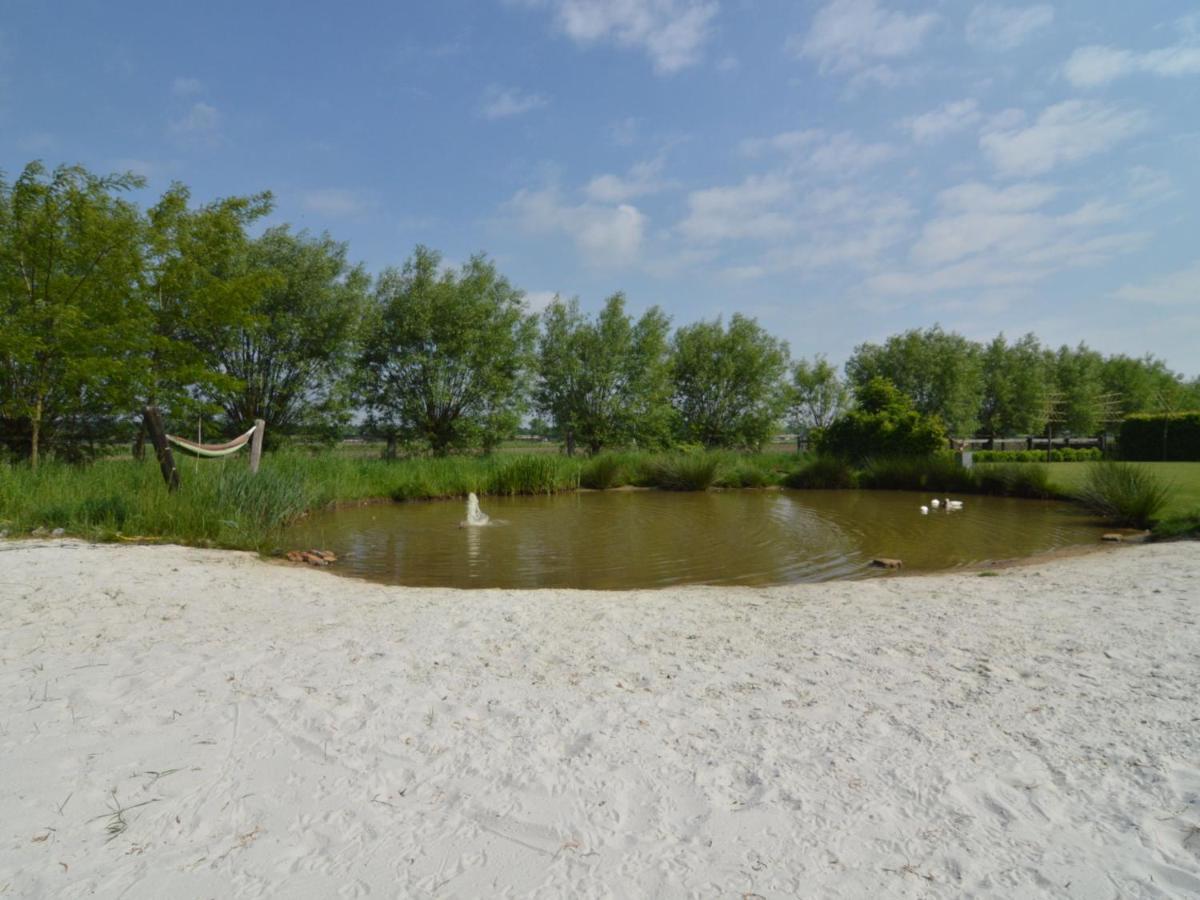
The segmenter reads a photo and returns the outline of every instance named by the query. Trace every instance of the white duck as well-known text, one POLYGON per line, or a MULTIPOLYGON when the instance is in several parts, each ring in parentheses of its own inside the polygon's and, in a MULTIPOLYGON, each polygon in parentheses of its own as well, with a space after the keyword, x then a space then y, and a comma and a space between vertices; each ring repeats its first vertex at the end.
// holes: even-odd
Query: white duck
POLYGON ((963 507, 963 502, 961 501, 947 499, 945 503, 947 510, 961 510, 963 507))
POLYGON ((929 507, 923 504, 920 508, 920 513, 923 515, 929 515, 929 507))
POLYGON ((934 509, 938 509, 941 505, 939 500, 935 498, 930 501, 930 506, 934 509))

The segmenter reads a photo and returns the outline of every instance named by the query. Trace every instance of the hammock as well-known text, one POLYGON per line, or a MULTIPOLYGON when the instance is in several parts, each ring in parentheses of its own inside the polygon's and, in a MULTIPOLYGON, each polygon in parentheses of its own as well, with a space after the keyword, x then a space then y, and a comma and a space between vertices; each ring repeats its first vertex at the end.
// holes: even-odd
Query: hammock
POLYGON ((248 442, 255 430, 254 426, 244 434, 226 443, 220 444, 203 444, 174 435, 166 434, 167 440, 184 451, 200 457, 213 458, 226 456, 235 452, 248 442))

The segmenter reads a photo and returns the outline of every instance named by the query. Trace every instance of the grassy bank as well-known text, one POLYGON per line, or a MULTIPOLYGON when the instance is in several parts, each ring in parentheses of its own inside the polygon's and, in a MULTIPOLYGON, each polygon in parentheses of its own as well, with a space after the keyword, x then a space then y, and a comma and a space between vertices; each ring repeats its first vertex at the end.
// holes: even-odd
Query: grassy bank
POLYGON ((796 457, 785 454, 744 455, 731 453, 654 454, 646 453, 605 454, 591 459, 540 453, 386 461, 335 454, 280 453, 267 456, 257 477, 249 474, 242 459, 210 461, 181 460, 182 487, 175 495, 166 492, 156 463, 104 459, 86 467, 49 463, 32 473, 26 466, 0 464, 0 529, 14 535, 61 528, 69 534, 100 540, 146 537, 187 544, 268 551, 274 548, 283 528, 305 512, 332 504, 382 499, 398 501, 463 497, 470 491, 482 495, 536 494, 631 485, 679 490, 701 490, 714 486, 763 486, 779 483, 796 457))
MULTIPOLYGON (((100 540, 148 538, 194 545, 270 551, 277 546, 282 529, 307 511, 341 502, 459 498, 473 491, 483 496, 563 492, 580 488, 605 489, 629 485, 675 490, 702 490, 712 487, 763 487, 787 483, 791 487, 890 489, 1035 497, 1065 497, 1078 495, 1090 464, 986 465, 967 472, 945 459, 918 461, 880 461, 857 471, 835 461, 805 459, 789 453, 607 453, 590 459, 543 453, 387 461, 336 454, 280 453, 266 456, 260 475, 250 476, 242 459, 219 461, 181 460, 183 486, 177 494, 167 494, 155 462, 112 459, 81 467, 51 463, 32 473, 26 466, 0 465, 0 530, 16 535, 62 528, 65 533, 100 540)), ((1168 499, 1158 528, 1163 537, 1200 533, 1200 463, 1139 463, 1166 484, 1168 499)))

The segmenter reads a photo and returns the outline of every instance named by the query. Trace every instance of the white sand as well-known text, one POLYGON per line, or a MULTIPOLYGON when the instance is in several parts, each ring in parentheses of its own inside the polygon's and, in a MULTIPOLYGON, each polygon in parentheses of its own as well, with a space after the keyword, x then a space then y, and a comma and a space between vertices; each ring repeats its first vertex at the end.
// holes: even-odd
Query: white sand
POLYGON ((628 593, 457 591, 386 588, 234 554, 169 547, 92 546, 76 542, 0 542, 0 897, 746 897, 1200 897, 1200 544, 1139 547, 1009 569, 989 579, 970 574, 761 589, 690 589, 628 593), (106 841, 114 802, 127 807, 123 830, 106 841))

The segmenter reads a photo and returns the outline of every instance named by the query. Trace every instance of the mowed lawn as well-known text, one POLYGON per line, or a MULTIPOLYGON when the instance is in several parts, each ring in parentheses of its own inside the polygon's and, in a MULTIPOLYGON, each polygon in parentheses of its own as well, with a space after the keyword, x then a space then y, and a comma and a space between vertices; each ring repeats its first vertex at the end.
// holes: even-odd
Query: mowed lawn
MULTIPOLYGON (((1200 511, 1200 462, 1146 462, 1134 464, 1150 470, 1169 488, 1170 499, 1167 508, 1162 511, 1162 517, 1180 516, 1200 511)), ((1050 473, 1051 483, 1062 490, 1072 492, 1083 484, 1089 463, 1047 463, 1050 473)))

